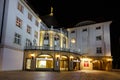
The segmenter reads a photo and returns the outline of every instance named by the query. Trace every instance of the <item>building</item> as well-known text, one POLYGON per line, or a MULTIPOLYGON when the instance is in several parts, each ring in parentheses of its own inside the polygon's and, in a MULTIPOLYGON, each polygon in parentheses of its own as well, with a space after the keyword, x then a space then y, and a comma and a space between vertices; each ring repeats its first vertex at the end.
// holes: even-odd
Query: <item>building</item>
POLYGON ((1 32, 0 35, 1 39, 0 48, 0 70, 47 70, 58 71, 65 70, 69 71, 76 70, 88 69, 91 70, 95 69, 100 70, 111 70, 112 68, 112 59, 110 45, 110 34, 109 27, 111 23, 111 21, 99 23, 96 23, 92 21, 86 21, 76 24, 74 28, 70 28, 66 29, 66 31, 62 30, 62 27, 60 30, 54 29, 54 26, 51 26, 51 28, 48 28, 45 23, 42 22, 42 21, 34 12, 25 2, 24 0, 1 0, 0 3, 1 9, 2 7, 0 15, 3 17, 0 17, 0 22, 1 26, 0 28, 1 32))
POLYGON ((39 44, 39 33, 40 29, 44 29, 47 28, 46 26, 41 20, 33 11, 25 2, 24 0, 0 0, 0 32, 0 70, 21 70, 23 66, 23 61, 24 47, 27 45, 36 45, 33 43, 37 42, 35 43, 39 44))
POLYGON ((39 46, 29 46, 25 48, 24 63, 24 70, 53 70, 57 71, 66 70, 78 70, 85 69, 94 70, 92 69, 101 70, 111 70, 112 68, 112 59, 110 45, 110 35, 109 28, 111 21, 99 23, 94 23, 88 25, 86 25, 92 21, 84 21, 86 22, 81 22, 77 24, 77 27, 67 29, 67 34, 61 30, 59 31, 56 30, 51 27, 51 29, 47 30, 41 30, 40 33, 40 42, 39 46), (82 24, 85 23, 85 25, 82 24))

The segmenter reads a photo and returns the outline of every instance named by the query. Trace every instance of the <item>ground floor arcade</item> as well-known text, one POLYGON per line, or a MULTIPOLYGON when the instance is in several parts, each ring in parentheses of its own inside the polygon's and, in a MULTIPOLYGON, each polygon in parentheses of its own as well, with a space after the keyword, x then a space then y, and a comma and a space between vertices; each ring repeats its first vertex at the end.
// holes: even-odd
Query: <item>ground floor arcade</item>
POLYGON ((80 70, 84 70, 82 69, 91 70, 111 70, 112 68, 112 58, 107 56, 106 57, 104 56, 85 56, 75 53, 68 52, 64 51, 56 51, 48 50, 50 51, 46 50, 26 50, 24 51, 23 70, 35 70, 40 71, 44 70, 59 71, 67 70, 65 71, 80 70))

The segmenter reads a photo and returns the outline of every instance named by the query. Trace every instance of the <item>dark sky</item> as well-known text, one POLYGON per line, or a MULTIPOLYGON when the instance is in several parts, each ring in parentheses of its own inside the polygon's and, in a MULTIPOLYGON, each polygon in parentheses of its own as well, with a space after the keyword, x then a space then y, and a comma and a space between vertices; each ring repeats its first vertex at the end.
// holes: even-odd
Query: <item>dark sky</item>
POLYGON ((120 8, 119 10, 119 5, 117 4, 118 2, 114 0, 115 1, 111 1, 94 0, 90 1, 92 0, 28 0, 29 3, 34 10, 35 12, 39 14, 39 16, 44 16, 49 14, 50 12, 51 5, 53 6, 54 10, 54 16, 61 27, 70 27, 78 23, 79 22, 87 20, 93 20, 97 22, 99 22, 111 20, 118 21, 119 17, 118 19, 119 12, 120 8))
MULTIPOLYGON (((58 26, 54 26, 58 28, 63 27, 65 28, 72 27, 76 24, 82 21, 88 20, 92 20, 97 22, 112 21, 112 23, 110 27, 111 43, 111 50, 113 58, 113 67, 114 67, 118 64, 115 62, 120 62, 120 60, 118 60, 120 57, 120 28, 119 30, 120 24, 120 5, 118 0, 86 0, 28 0, 29 5, 31 5, 31 7, 40 17, 45 16, 49 14, 50 14, 51 5, 53 6, 54 10, 54 16, 56 19, 59 25, 58 26)), ((120 69, 120 64, 119 67, 120 69)))

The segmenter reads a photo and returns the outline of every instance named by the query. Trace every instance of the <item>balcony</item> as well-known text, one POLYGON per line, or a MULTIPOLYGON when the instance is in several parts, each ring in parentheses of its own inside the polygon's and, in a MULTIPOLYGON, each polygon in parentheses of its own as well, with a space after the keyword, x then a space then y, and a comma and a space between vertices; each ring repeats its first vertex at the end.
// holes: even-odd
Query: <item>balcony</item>
POLYGON ((56 51, 69 52, 73 53, 80 54, 80 51, 78 50, 67 48, 54 47, 44 46, 25 46, 24 50, 46 50, 51 51, 49 50, 56 51))

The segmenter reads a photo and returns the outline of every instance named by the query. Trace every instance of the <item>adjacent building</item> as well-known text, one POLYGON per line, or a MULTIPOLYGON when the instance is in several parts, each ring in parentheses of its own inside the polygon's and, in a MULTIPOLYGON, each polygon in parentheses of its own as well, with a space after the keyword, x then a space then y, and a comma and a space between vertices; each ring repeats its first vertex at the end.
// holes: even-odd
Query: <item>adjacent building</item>
POLYGON ((109 28, 112 21, 97 23, 93 21, 87 21, 81 22, 72 27, 65 30, 59 29, 54 29, 54 26, 51 26, 49 29, 35 13, 26 3, 24 0, 1 0, 0 3, 0 55, 0 70, 50 70, 55 71, 68 70, 66 71, 77 70, 87 69, 92 70, 94 69, 99 70, 111 70, 112 68, 112 59, 110 45, 110 32, 109 28))
POLYGON ((41 20, 34 12, 25 2, 24 0, 0 0, 0 7, 1 5, 0 14, 0 32, 1 30, 0 37, 0 69, 3 70, 21 70, 23 66, 23 61, 24 47, 27 45, 35 45, 34 43, 36 42, 38 46, 39 42, 39 33, 40 29, 44 29, 47 28, 46 26, 41 20))

